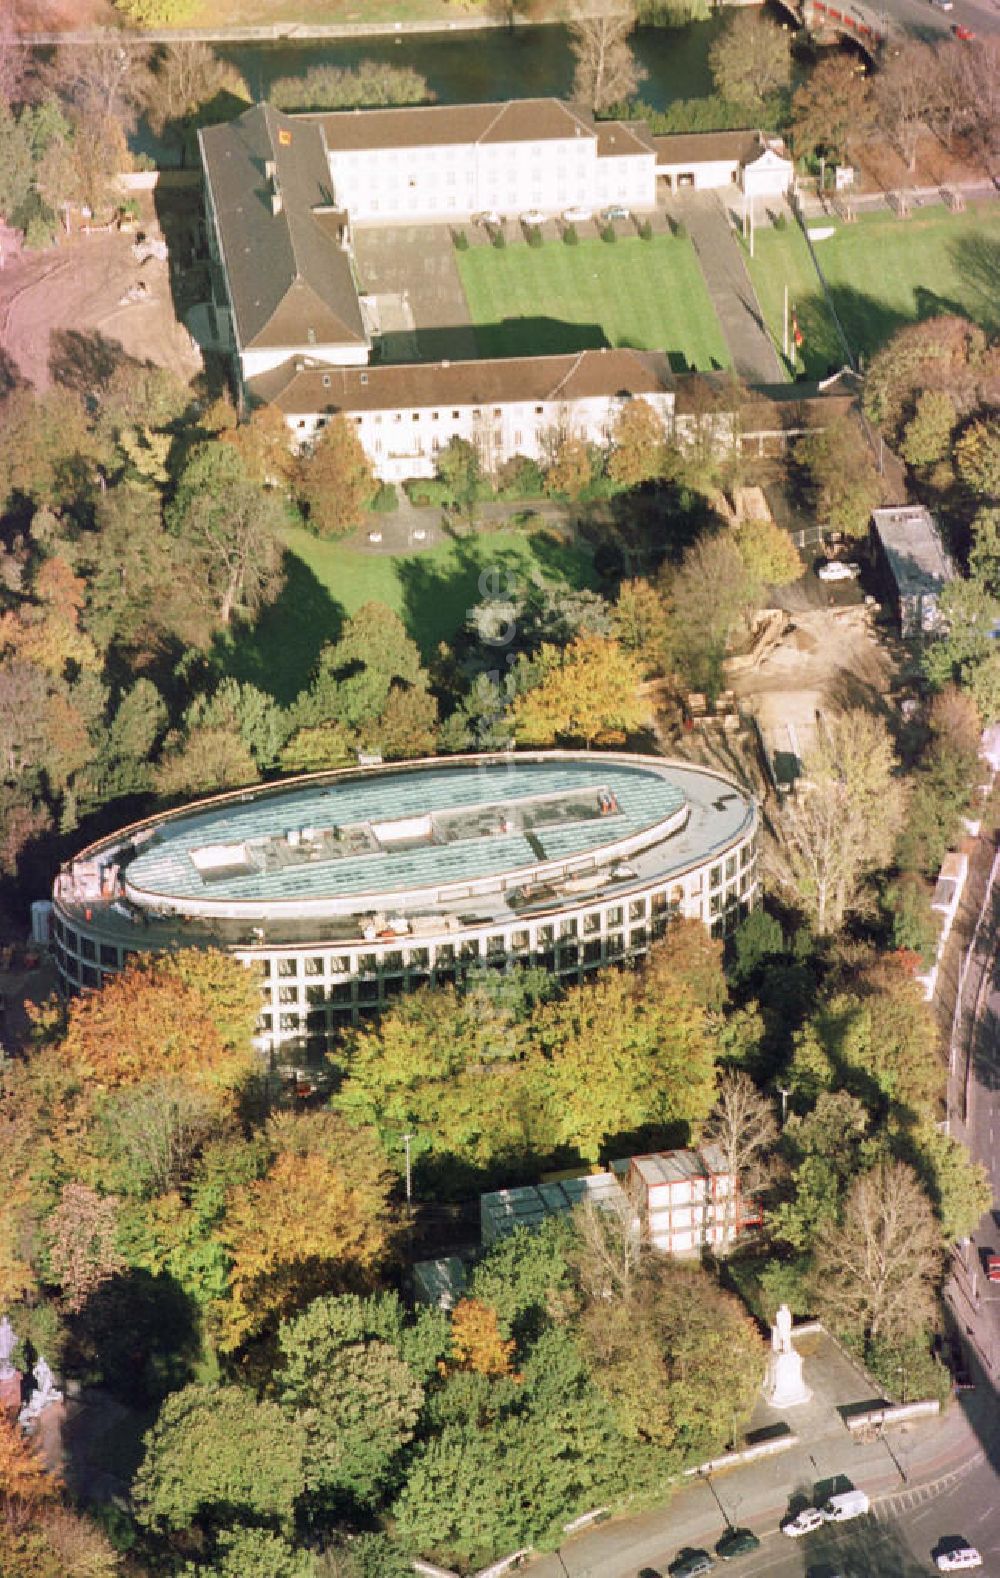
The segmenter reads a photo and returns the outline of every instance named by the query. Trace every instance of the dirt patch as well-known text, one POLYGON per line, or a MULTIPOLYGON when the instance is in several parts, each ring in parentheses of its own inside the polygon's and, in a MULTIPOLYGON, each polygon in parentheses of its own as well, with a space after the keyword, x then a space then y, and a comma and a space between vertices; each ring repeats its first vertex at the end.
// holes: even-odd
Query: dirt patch
POLYGON ((783 781, 793 778, 815 735, 818 716, 860 706, 876 711, 885 708, 895 666, 894 655, 874 627, 873 606, 861 603, 842 607, 805 609, 786 616, 783 634, 770 644, 757 666, 739 668, 739 660, 728 669, 727 678, 741 711, 755 716, 769 759, 782 770, 776 774, 783 781))
POLYGON ((911 171, 896 149, 882 138, 874 138, 863 143, 851 143, 850 154, 858 172, 856 189, 863 192, 881 192, 989 181, 990 174, 980 154, 957 139, 954 148, 947 148, 929 131, 920 136, 917 146, 915 170, 911 171))
POLYGON ((80 30, 102 26, 120 26, 123 18, 107 0, 14 0, 14 20, 16 29, 22 33, 80 30))
POLYGON ((168 261, 152 258, 139 265, 132 252, 134 235, 112 232, 74 235, 44 253, 25 252, 0 272, 0 343, 12 372, 41 390, 66 373, 65 359, 93 358, 96 375, 100 363, 124 355, 170 369, 187 383, 202 370, 202 358, 175 312, 168 261))

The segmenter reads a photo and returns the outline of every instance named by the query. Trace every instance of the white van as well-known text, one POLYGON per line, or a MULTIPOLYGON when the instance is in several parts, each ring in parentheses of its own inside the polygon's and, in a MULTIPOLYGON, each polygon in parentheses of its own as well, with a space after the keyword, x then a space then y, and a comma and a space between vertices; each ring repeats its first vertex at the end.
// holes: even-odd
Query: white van
POLYGON ((869 1496, 862 1490, 854 1489, 847 1492, 832 1496, 821 1509, 824 1520, 838 1522, 852 1519, 868 1513, 870 1506, 869 1496))

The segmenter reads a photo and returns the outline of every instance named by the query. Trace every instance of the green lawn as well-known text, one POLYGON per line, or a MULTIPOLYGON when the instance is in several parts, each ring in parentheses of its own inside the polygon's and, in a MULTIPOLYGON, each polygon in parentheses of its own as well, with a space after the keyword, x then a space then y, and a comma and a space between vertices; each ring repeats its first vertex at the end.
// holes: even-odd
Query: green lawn
MULTIPOLYGON (((917 211, 905 221, 886 214, 864 216, 852 225, 837 224, 835 235, 814 245, 838 315, 855 353, 870 356, 902 325, 949 311, 967 316, 992 334, 1000 331, 1000 212, 995 205, 978 205, 956 215, 939 206, 917 211)), ((750 267, 769 325, 780 336, 782 286, 787 280, 798 307, 807 372, 823 373, 829 363, 843 361, 815 273, 811 272, 805 242, 794 226, 784 232, 758 231, 755 258, 750 267)))
POLYGON ((729 366, 729 356, 690 239, 656 235, 647 243, 635 236, 620 238, 614 245, 591 239, 572 247, 558 240, 547 240, 540 249, 517 243, 500 250, 485 245, 455 255, 482 356, 489 357, 544 354, 604 346, 666 350, 676 370, 729 366))
POLYGON ((378 600, 398 612, 427 660, 441 641, 450 641, 465 620, 468 610, 494 587, 497 592, 512 584, 502 578, 513 575, 521 583, 536 575, 551 583, 582 587, 596 584, 592 560, 583 549, 565 545, 543 529, 532 533, 502 530, 455 537, 427 551, 396 556, 370 553, 320 539, 298 528, 284 533, 288 548, 286 585, 278 602, 262 616, 254 630, 240 633, 233 645, 219 654, 226 672, 256 684, 287 704, 307 682, 323 644, 335 639, 344 619, 367 601, 378 600))
POLYGON ((783 337, 784 288, 788 285, 790 310, 793 306, 804 339, 793 370, 790 358, 785 362, 788 372, 805 370, 807 377, 824 377, 830 365, 841 366, 846 358, 820 286, 807 244, 798 225, 790 224, 785 231, 758 229, 755 235, 754 258, 744 246, 744 256, 762 310, 780 359, 782 355, 783 337))

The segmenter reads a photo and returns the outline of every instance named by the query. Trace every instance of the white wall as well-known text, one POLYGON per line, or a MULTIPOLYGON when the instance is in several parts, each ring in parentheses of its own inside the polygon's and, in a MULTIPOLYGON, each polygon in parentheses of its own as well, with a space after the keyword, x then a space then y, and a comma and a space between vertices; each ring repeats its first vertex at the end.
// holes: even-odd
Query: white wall
POLYGON ((364 345, 328 345, 313 343, 264 349, 256 348, 241 352, 241 361, 244 380, 248 380, 296 358, 307 359, 334 367, 349 365, 367 365, 370 357, 369 349, 364 345))
MULTIPOLYGON (((608 442, 622 402, 614 395, 583 401, 510 402, 488 407, 453 406, 443 403, 440 407, 344 414, 357 428, 358 436, 379 480, 395 482, 435 475, 437 453, 456 437, 476 444, 490 469, 517 453, 539 461, 546 457, 546 441, 554 430, 564 430, 603 447, 608 442)), ((327 421, 321 413, 285 417, 297 445, 309 441, 327 421)), ((671 392, 643 397, 658 413, 669 431, 675 398, 671 392)))
POLYGON ((597 159, 596 139, 581 132, 579 137, 506 143, 462 144, 403 149, 329 150, 329 164, 338 202, 349 210, 353 223, 445 219, 489 208, 512 216, 534 207, 551 214, 577 204, 593 207, 616 201, 635 207, 655 207, 655 157, 652 153, 597 159))

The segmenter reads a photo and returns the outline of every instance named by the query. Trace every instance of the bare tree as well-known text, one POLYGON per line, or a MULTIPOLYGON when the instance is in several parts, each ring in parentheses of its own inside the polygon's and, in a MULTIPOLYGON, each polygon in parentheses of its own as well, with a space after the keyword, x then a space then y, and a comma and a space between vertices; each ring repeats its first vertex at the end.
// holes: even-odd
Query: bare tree
POLYGON ((789 34, 785 30, 756 12, 740 10, 730 14, 724 29, 709 48, 709 62, 716 90, 722 98, 738 104, 758 107, 770 95, 789 82, 791 63, 789 34))
POLYGON ((889 862, 903 813, 902 788, 894 775, 896 763, 891 739, 883 722, 860 708, 834 716, 819 729, 815 743, 803 760, 803 776, 794 796, 786 803, 778 827, 778 842, 769 855, 770 874, 776 885, 801 907, 821 935, 839 929, 848 911, 856 906, 865 874, 889 862))
POLYGON ((935 85, 936 73, 935 53, 928 44, 906 41, 897 53, 891 55, 884 68, 874 79, 874 92, 876 119, 881 130, 890 141, 894 143, 910 172, 914 172, 919 138, 933 112, 936 95, 935 85))
POLYGON ((574 99, 598 113, 632 97, 647 74, 634 58, 628 42, 636 20, 634 0, 572 0, 568 23, 571 49, 576 61, 572 92, 574 99))
POLYGON ((964 69, 968 88, 967 97, 972 109, 972 132, 978 146, 991 169, 994 161, 1000 154, 1000 42, 996 38, 982 39, 974 50, 963 49, 964 69))
POLYGON ((759 1091, 746 1073, 740 1070, 724 1070, 720 1077, 718 1099, 705 1125, 704 1140, 721 1148, 730 1180, 725 1206, 724 1249, 733 1243, 739 1228, 739 1207, 741 1198, 759 1188, 767 1175, 769 1154, 776 1142, 778 1131, 772 1102, 759 1091))
POLYGON ((634 1202, 624 1187, 613 1197, 597 1206, 589 1197, 574 1211, 573 1220, 578 1235, 574 1259, 582 1291, 590 1302, 612 1299, 627 1304, 636 1292, 644 1247, 634 1202))
POLYGON ((918 1330, 932 1316, 934 1288, 941 1261, 941 1235, 930 1202, 911 1167, 899 1162, 884 1161, 855 1181, 847 1197, 842 1224, 822 1226, 817 1237, 813 1288, 818 1307, 829 1311, 836 1323, 854 1330, 868 1342, 899 1339, 918 1330))
POLYGON ((148 86, 147 116, 154 132, 159 135, 172 123, 185 123, 207 102, 228 91, 249 101, 250 93, 235 69, 205 43, 181 40, 163 47, 157 58, 148 86))
POLYGON ((115 119, 127 133, 134 129, 139 112, 149 99, 152 85, 149 65, 150 47, 126 41, 120 33, 111 29, 96 30, 88 45, 61 45, 45 70, 44 83, 72 104, 85 118, 97 120, 115 119))
POLYGON ((13 10, 5 9, 0 18, 0 105, 13 106, 21 102, 29 69, 29 52, 18 36, 13 10))

